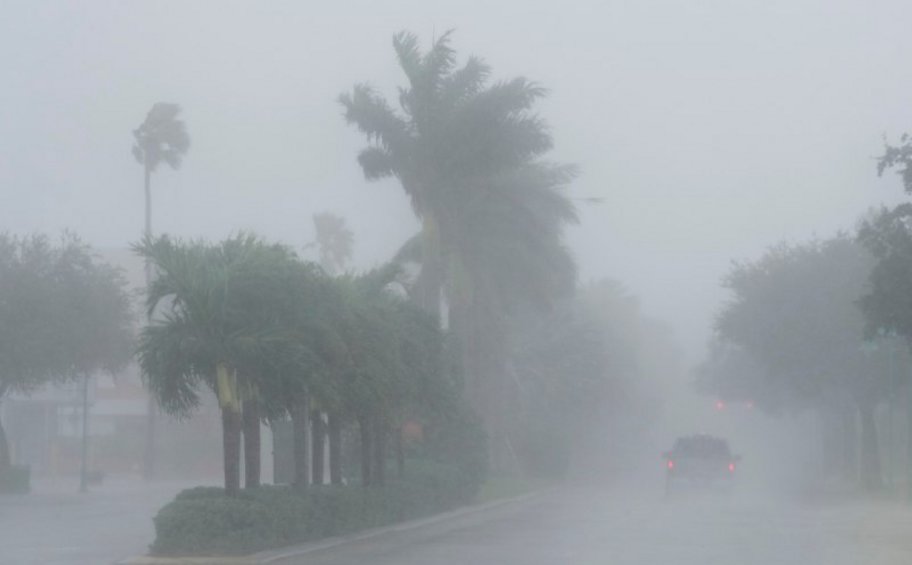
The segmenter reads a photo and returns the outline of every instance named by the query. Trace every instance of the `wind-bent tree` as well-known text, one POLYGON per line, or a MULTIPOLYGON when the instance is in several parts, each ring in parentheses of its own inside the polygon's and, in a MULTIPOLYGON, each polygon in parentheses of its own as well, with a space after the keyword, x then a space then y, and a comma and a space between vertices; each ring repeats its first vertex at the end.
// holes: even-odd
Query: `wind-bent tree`
MULTIPOLYGON (((331 377, 335 368, 346 363, 345 345, 339 336, 340 296, 333 282, 317 264, 296 261, 285 265, 276 281, 282 280, 282 287, 270 292, 272 297, 279 297, 275 321, 281 326, 287 339, 271 341, 265 354, 266 363, 257 370, 265 378, 260 387, 261 399, 271 422, 289 416, 292 421, 294 456, 294 485, 304 488, 314 475, 308 476, 308 458, 311 451, 308 441, 310 434, 307 425, 312 405, 327 410, 337 405, 338 392, 336 383, 331 377)), ((334 480, 334 484, 341 484, 341 472, 334 480)), ((314 433, 314 444, 319 440, 314 433)), ((330 462, 339 465, 339 460, 330 462)))
MULTIPOLYGON (((9 393, 29 393, 47 383, 82 378, 102 370, 114 371, 124 366, 131 357, 131 317, 124 279, 119 271, 95 259, 89 248, 74 237, 67 235, 55 246, 44 235, 21 238, 0 234, 0 400, 9 393)), ((0 425, 0 475, 7 471, 11 463, 9 450, 4 431, 0 425)))
POLYGON ((401 273, 398 266, 392 264, 347 280, 347 300, 349 307, 346 336, 351 358, 350 370, 342 376, 349 411, 357 422, 362 436, 362 476, 366 485, 382 485, 384 481, 389 439, 393 440, 398 473, 401 477, 406 470, 402 428, 407 421, 424 422, 450 410, 455 398, 461 398, 455 391, 452 376, 445 365, 444 334, 435 318, 393 290, 401 273))
POLYGON ((573 205, 560 191, 575 175, 572 167, 551 164, 541 160, 553 146, 546 124, 533 112, 533 105, 546 94, 542 87, 524 78, 489 83, 490 68, 475 56, 458 68, 448 32, 435 42, 427 53, 421 53, 416 36, 401 32, 393 38, 393 46, 408 84, 400 89, 398 111, 368 85, 360 84, 340 98, 347 119, 367 137, 369 144, 357 158, 368 180, 397 177, 423 227, 417 241, 410 245, 421 265, 415 293, 417 301, 434 316, 440 311, 442 289, 449 307, 449 321, 459 337, 472 402, 485 418, 495 456, 506 449, 503 416, 509 316, 522 306, 550 304, 556 296, 570 292, 576 275, 572 259, 562 243, 563 227, 577 219, 573 205))
POLYGON ((239 458, 243 411, 248 411, 248 475, 247 486, 256 487, 259 481, 259 396, 263 380, 275 376, 269 365, 269 355, 282 345, 295 342, 289 326, 284 320, 292 288, 281 270, 294 263, 293 254, 284 246, 268 245, 252 236, 239 235, 216 245, 194 242, 174 241, 166 237, 146 240, 134 249, 155 265, 158 275, 150 287, 147 302, 148 313, 157 315, 141 333, 139 360, 147 385, 167 412, 180 415, 187 413, 199 404, 199 387, 204 385, 216 392, 222 412, 225 486, 227 492, 236 493, 240 485, 239 458))
POLYGON ((862 299, 861 304, 871 331, 882 329, 908 338, 912 337, 912 204, 905 203, 890 210, 883 208, 863 223, 859 230, 859 240, 877 259, 870 278, 870 289, 862 299))
POLYGON ((190 146, 190 139, 183 121, 178 117, 181 111, 180 105, 170 103, 160 102, 153 105, 142 124, 133 131, 134 141, 132 152, 137 162, 143 166, 144 174, 145 216, 145 236, 151 236, 151 176, 163 162, 176 171, 180 168, 183 158, 190 146))
POLYGON ((878 489, 881 485, 879 455, 874 415, 876 406, 889 394, 891 377, 885 348, 875 349, 866 340, 865 321, 859 305, 875 259, 851 238, 842 235, 829 240, 794 246, 781 245, 771 249, 757 262, 736 264, 725 280, 725 286, 733 292, 733 297, 717 318, 716 330, 722 339, 737 346, 763 369, 728 375, 739 380, 751 376, 766 381, 756 385, 738 384, 737 388, 762 392, 757 400, 763 408, 811 408, 846 411, 854 422, 855 409, 860 416, 862 445, 862 481, 867 489, 878 489), (766 402, 777 403, 767 407, 766 402))
MULTIPOLYGON (((347 226, 344 218, 329 212, 314 214, 315 241, 311 245, 316 246, 320 264, 327 274, 334 276, 343 273, 352 257, 354 238, 354 234, 347 226)), ((341 483, 341 425, 337 414, 325 411, 327 407, 314 403, 311 412, 311 436, 313 440, 312 481, 316 484, 324 483, 324 461, 325 441, 329 441, 330 474, 333 484, 341 483)))
MULTIPOLYGON (((870 331, 878 330, 897 335, 906 341, 908 353, 912 353, 912 274, 912 203, 902 203, 891 209, 883 208, 869 217, 859 229, 859 241, 877 257, 877 262, 871 274, 870 287, 861 302, 870 331)), ((878 163, 878 175, 882 176, 886 170, 895 170, 901 176, 904 192, 912 195, 912 136, 903 133, 898 146, 887 145, 878 163)), ((907 434, 912 438, 912 418, 908 418, 907 434)), ((908 460, 912 465, 912 449, 908 460)), ((907 386, 912 386, 906 377, 907 386)))
POLYGON ((878 160, 877 170, 880 177, 886 171, 892 169, 896 169, 896 173, 901 177, 905 192, 912 194, 912 135, 905 133, 900 138, 900 145, 892 145, 886 144, 884 153, 878 160))
MULTIPOLYGON (((134 141, 132 152, 137 162, 144 167, 145 222, 143 234, 145 238, 152 238, 151 177, 161 163, 165 163, 175 170, 179 169, 183 159, 190 146, 190 139, 183 121, 178 117, 181 111, 180 105, 171 103, 160 102, 153 105, 142 124, 133 131, 134 141)), ((148 479, 154 475, 155 463, 155 421, 156 407, 150 395, 147 419, 146 442, 144 454, 144 474, 148 479)), ((146 288, 150 286, 152 274, 147 260, 145 266, 146 288)))
POLYGON ((319 255, 319 263, 328 274, 337 275, 344 271, 352 257, 354 238, 354 234, 347 226, 344 218, 328 212, 313 215, 313 221, 316 235, 314 243, 319 255))

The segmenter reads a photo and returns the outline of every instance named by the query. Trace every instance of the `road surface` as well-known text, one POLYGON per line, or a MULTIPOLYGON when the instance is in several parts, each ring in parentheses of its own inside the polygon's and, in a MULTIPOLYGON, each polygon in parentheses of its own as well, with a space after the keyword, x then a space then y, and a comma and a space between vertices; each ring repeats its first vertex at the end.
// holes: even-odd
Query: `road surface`
POLYGON ((393 535, 295 559, 282 560, 281 565, 349 565, 367 563, 374 565, 455 565, 459 564, 526 565, 642 565, 647 564, 718 565, 912 565, 912 509, 894 504, 860 501, 809 505, 774 496, 738 493, 728 497, 693 493, 665 501, 658 492, 643 490, 577 488, 562 489, 521 505, 417 531, 393 535))
POLYGON ((128 557, 145 553, 154 536, 152 518, 160 507, 173 498, 176 493, 190 485, 186 483, 164 482, 147 484, 140 480, 109 480, 105 484, 94 486, 88 493, 78 494, 78 480, 65 479, 57 482, 33 481, 33 493, 26 495, 0 495, 0 565, 106 565, 128 557))
MULTIPOLYGON (((458 565, 669 564, 682 565, 905 565, 912 564, 912 508, 894 503, 860 501, 802 504, 781 496, 742 492, 728 496, 687 494, 665 501, 660 488, 563 487, 522 504, 510 504, 478 514, 470 514, 415 530, 399 532, 296 559, 287 559, 274 565, 458 565)), ((75 483, 22 496, 0 496, 0 563, 12 565, 104 565, 145 551, 153 536, 152 518, 159 507, 187 484, 154 484, 148 486, 138 481, 106 484, 85 495, 75 494, 75 483)))

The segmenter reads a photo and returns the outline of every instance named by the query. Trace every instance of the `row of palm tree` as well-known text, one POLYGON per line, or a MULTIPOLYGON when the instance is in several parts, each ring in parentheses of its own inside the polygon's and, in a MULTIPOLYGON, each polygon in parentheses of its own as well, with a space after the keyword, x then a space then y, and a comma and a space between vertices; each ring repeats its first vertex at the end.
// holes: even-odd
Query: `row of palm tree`
MULTIPOLYGON (((545 311, 574 290, 576 266, 562 239, 564 228, 578 220, 573 203, 562 191, 576 175, 576 168, 544 160, 554 144, 547 125, 533 110, 546 93, 543 87, 522 77, 491 83, 491 69, 481 58, 471 57, 459 67, 449 32, 438 38, 427 52, 421 52, 416 35, 401 32, 393 38, 393 47, 408 84, 400 88, 398 111, 366 83, 339 97, 346 120, 363 132, 369 143, 357 158, 367 180, 396 177, 409 198, 422 227, 419 233, 403 246, 396 259, 421 265, 417 282, 411 289, 410 298, 436 319, 443 313, 458 343, 470 401, 486 423, 494 465, 503 469, 510 464, 502 456, 512 451, 505 418, 511 395, 511 344, 516 316, 545 311)), ((149 175, 161 161, 176 167, 190 144, 175 105, 159 103, 136 132, 136 155, 146 170, 147 234, 149 238, 149 175)), ((334 269, 340 257, 325 254, 320 257, 327 268, 334 269)), ((332 218, 320 218, 317 227, 333 230, 332 218)), ((311 415, 318 426, 322 425, 321 409, 311 415)))
POLYGON ((157 274, 148 291, 147 307, 150 320, 139 339, 139 361, 147 385, 166 412, 184 417, 199 405, 206 389, 216 394, 222 414, 225 489, 232 494, 240 489, 240 448, 244 443, 246 488, 259 486, 260 423, 290 416, 295 432, 296 485, 307 485, 307 423, 311 413, 328 414, 331 482, 341 483, 339 439, 342 425, 357 424, 362 446, 362 481, 366 485, 383 483, 388 439, 399 437, 404 422, 455 398, 443 360, 443 335, 435 321, 405 299, 403 291, 396 292, 399 269, 393 264, 361 275, 329 276, 319 265, 301 260, 289 247, 268 243, 246 233, 215 243, 148 237, 134 249, 152 264, 157 274))

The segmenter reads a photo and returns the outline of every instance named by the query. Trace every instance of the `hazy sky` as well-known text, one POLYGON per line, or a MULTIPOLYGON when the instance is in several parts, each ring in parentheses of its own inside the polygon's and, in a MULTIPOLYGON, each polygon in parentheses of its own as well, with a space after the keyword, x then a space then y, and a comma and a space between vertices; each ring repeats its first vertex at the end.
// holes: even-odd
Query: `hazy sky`
POLYGON ((693 360, 698 357, 723 294, 717 285, 731 258, 751 258, 779 239, 799 240, 851 227, 866 207, 902 198, 897 178, 877 179, 873 159, 881 150, 883 133, 893 139, 912 127, 911 2, 812 0, 510 1, 166 2, 92 1, 48 2, 3 0, 0 12, 0 229, 18 233, 71 228, 99 247, 120 247, 139 238, 142 219, 142 171, 130 155, 131 133, 155 101, 180 102, 194 144, 181 171, 162 170, 154 179, 154 230, 216 239, 242 228, 299 246, 312 238, 311 214, 326 210, 345 215, 356 233, 356 262, 365 267, 384 260, 418 228, 400 188, 393 183, 366 184, 354 159, 364 140, 342 120, 336 96, 365 79, 391 95, 402 81, 391 50, 391 34, 405 28, 419 33, 424 41, 452 27, 457 51, 484 56, 501 79, 526 74, 552 91, 539 110, 554 128, 557 159, 579 164, 583 173, 572 194, 603 197, 603 204, 582 209, 582 224, 568 234, 585 280, 607 276, 620 279, 641 297, 645 310, 670 322, 693 360))

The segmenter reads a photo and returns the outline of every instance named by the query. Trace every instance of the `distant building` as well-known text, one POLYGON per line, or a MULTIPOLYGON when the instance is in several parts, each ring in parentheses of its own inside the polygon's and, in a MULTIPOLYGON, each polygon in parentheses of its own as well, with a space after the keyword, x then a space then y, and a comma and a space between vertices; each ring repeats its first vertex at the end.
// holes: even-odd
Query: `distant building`
MULTIPOLYGON (((46 386, 29 395, 12 395, 0 405, 0 414, 7 432, 14 461, 30 465, 35 475, 64 475, 78 473, 80 467, 84 384, 80 381, 46 386)), ((108 474, 136 474, 141 473, 149 402, 148 395, 142 385, 137 364, 133 363, 116 375, 97 374, 90 377, 88 385, 89 422, 87 435, 90 439, 89 468, 108 474)), ((157 418, 157 471, 160 476, 218 475, 221 469, 220 434, 220 418, 217 403, 207 396, 199 411, 184 422, 162 415, 157 418)), ((122 269, 131 293, 135 296, 137 329, 142 325, 141 291, 144 286, 143 261, 126 249, 99 251, 101 259, 122 269)))

